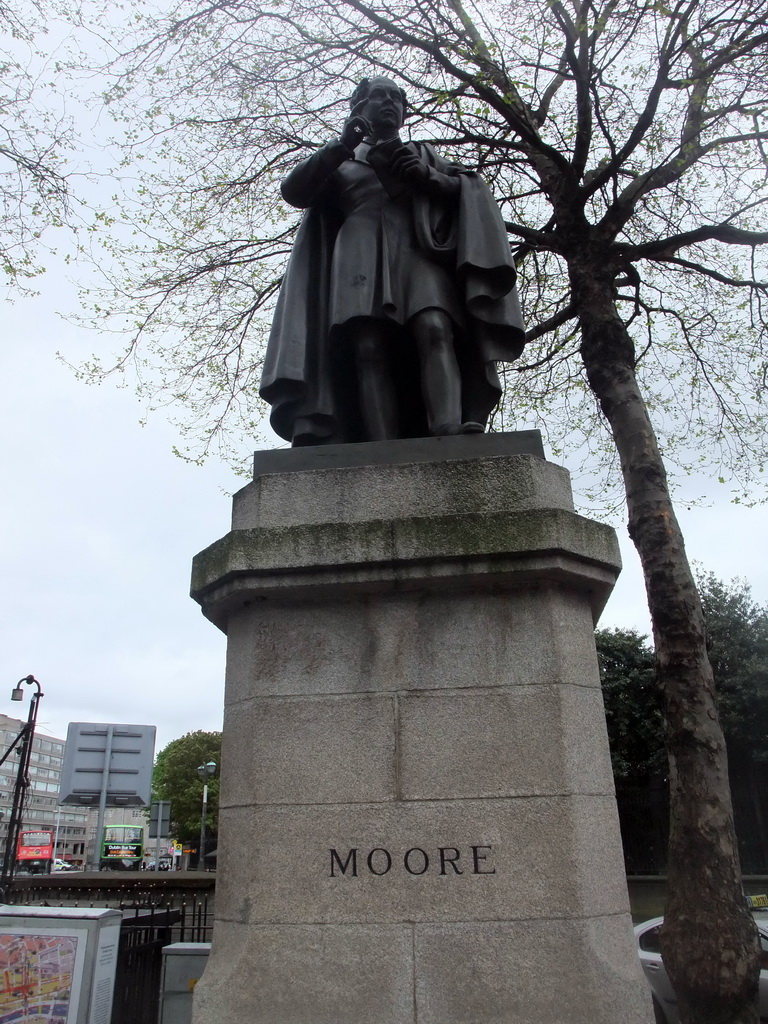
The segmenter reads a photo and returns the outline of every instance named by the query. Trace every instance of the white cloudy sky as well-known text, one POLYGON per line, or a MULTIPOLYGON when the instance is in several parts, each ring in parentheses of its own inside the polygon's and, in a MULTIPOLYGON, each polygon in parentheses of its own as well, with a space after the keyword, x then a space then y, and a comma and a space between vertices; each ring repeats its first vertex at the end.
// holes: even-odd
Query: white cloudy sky
MULTIPOLYGON (((95 350, 111 351, 112 343, 61 318, 77 308, 77 296, 55 259, 48 259, 49 271, 40 281, 41 296, 4 304, 0 343, 3 437, 0 460, 3 499, 0 505, 0 712, 26 716, 26 707, 10 702, 10 690, 19 678, 33 672, 44 688, 39 727, 53 735, 64 737, 69 720, 156 724, 159 748, 188 730, 220 728, 222 714, 225 637, 203 617, 187 594, 192 555, 228 531, 230 492, 243 485, 226 466, 211 464, 200 468, 183 463, 170 451, 178 436, 160 414, 140 427, 143 410, 129 389, 84 386, 56 358, 57 349, 75 363, 95 350)), ((724 578, 747 577, 758 601, 768 601, 768 570, 765 555, 768 510, 729 505, 725 488, 694 481, 692 493, 711 490, 712 506, 679 512, 691 557, 724 578)), ((644 593, 636 557, 621 523, 617 524, 626 567, 604 615, 602 625, 634 626, 648 632, 644 593)), ((244 452, 254 445, 245 437, 244 452)))

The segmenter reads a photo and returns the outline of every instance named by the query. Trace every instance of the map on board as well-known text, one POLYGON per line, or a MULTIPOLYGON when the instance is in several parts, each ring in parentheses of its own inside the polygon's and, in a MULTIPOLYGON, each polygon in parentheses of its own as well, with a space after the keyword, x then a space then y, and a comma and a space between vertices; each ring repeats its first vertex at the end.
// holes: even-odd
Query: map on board
POLYGON ((0 933, 0 1024, 68 1024, 69 1013, 78 940, 78 935, 55 935, 51 934, 27 935, 0 933))

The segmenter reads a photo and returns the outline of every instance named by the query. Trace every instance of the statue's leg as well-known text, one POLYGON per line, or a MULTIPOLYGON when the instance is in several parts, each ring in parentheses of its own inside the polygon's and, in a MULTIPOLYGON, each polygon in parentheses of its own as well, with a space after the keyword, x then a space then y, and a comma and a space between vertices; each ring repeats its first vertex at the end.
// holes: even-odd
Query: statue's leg
POLYGON ((398 439, 399 433, 397 407, 385 326, 374 320, 360 320, 349 326, 350 334, 355 353, 361 415, 367 438, 372 441, 398 439))
POLYGON ((444 311, 434 308, 421 311, 412 318, 411 327, 416 343, 421 367, 421 388, 426 410, 430 434, 435 435, 482 432, 482 425, 475 423, 462 423, 462 386, 461 375, 454 347, 452 319, 444 311))

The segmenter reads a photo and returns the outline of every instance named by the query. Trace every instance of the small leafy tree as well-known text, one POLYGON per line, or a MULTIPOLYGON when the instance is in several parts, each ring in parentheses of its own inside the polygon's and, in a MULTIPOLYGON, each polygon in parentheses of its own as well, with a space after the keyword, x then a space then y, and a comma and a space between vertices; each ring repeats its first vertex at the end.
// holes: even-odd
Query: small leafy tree
MULTIPOLYGON (((199 836, 201 825, 203 783, 197 773, 198 767, 212 760, 220 767, 221 753, 221 733, 197 730, 172 741, 157 754, 153 775, 153 790, 156 799, 171 802, 171 837, 179 841, 187 841, 199 836)), ((215 837, 217 833, 219 786, 219 772, 208 780, 208 800, 206 820, 207 834, 215 837)))

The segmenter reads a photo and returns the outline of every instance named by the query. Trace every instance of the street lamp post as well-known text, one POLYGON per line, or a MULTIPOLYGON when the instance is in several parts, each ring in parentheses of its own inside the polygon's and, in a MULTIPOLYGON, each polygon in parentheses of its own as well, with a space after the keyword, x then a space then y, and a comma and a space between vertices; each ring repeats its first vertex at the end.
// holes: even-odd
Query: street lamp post
POLYGON ((0 880, 0 888, 4 896, 12 882, 15 869, 19 833, 21 828, 24 803, 27 789, 30 784, 29 767, 39 704, 40 699, 43 695, 40 684, 32 674, 20 679, 10 696, 13 701, 23 701, 24 692, 22 684, 37 686, 36 692, 32 694, 27 722, 23 725, 17 737, 0 760, 1 765, 17 746, 19 761, 11 811, 7 833, 0 880))
POLYGON ((204 784, 203 789, 200 841, 198 864, 198 871, 205 871, 205 864, 206 822, 208 795, 208 780, 212 778, 215 774, 217 767, 216 762, 210 761, 205 764, 201 765, 197 768, 197 774, 204 784))
MULTIPOLYGON (((55 822, 54 845, 54 862, 58 855, 58 846, 62 806, 58 805, 55 822)), ((61 856, 66 852, 66 842, 65 844, 65 848, 61 856)))

